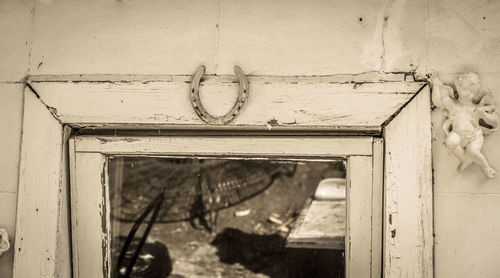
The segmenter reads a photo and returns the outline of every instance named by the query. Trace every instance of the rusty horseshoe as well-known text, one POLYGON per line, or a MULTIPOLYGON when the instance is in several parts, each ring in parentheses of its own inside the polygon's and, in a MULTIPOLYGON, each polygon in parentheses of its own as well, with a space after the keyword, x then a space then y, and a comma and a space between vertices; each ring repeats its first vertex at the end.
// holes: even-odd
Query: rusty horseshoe
POLYGON ((233 121, 234 119, 241 111, 248 99, 249 93, 249 83, 247 78, 239 66, 234 66, 234 72, 239 82, 239 89, 237 101, 229 112, 222 116, 214 116, 207 112, 203 106, 200 99, 199 90, 201 79, 205 73, 206 69, 204 65, 201 65, 193 76, 191 81, 190 90, 190 99, 194 110, 201 120, 208 124, 215 125, 225 125, 233 121))

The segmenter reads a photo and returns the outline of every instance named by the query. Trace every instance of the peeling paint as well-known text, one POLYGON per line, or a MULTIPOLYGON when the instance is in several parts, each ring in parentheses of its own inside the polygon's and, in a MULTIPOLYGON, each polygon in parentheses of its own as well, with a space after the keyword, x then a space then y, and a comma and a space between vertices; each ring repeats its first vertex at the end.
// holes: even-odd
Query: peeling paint
POLYGON ((106 158, 103 164, 102 169, 101 175, 102 195, 102 202, 99 206, 101 210, 100 212, 101 216, 102 234, 102 251, 103 277, 108 277, 110 272, 109 265, 109 240, 110 229, 108 220, 109 216, 108 211, 108 205, 107 203, 109 200, 107 184, 106 184, 108 172, 108 162, 109 158, 106 158))
POLYGON ((273 126, 278 126, 280 125, 278 121, 279 120, 277 120, 273 118, 273 119, 268 120, 266 123, 266 125, 273 126))
POLYGON ((296 120, 295 120, 292 122, 283 122, 276 120, 278 119, 272 118, 274 119, 271 119, 266 122, 266 125, 270 131, 271 127, 285 126, 294 125, 298 124, 296 120))

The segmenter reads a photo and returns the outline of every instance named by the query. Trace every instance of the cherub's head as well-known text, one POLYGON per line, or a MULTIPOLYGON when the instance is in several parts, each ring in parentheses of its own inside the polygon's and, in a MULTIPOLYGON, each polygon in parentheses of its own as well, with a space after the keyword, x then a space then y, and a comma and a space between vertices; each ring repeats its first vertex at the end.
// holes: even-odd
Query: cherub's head
POLYGON ((474 73, 470 72, 461 75, 455 82, 455 86, 458 94, 459 101, 466 102, 472 102, 476 100, 481 94, 479 77, 474 73))

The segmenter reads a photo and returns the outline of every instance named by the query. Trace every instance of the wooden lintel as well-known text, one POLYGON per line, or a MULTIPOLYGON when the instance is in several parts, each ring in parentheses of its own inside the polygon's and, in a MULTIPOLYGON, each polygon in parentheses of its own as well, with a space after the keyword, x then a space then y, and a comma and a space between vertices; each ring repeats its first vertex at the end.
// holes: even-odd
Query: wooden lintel
MULTIPOLYGON (((76 128, 87 130, 113 129, 156 130, 166 129, 171 130, 187 129, 194 130, 212 130, 293 131, 320 131, 341 134, 376 135, 380 134, 382 124, 411 98, 423 86, 421 82, 341 83, 330 81, 325 77, 249 77, 250 87, 249 100, 244 109, 233 122, 227 125, 207 125, 197 117, 188 98, 190 76, 171 76, 165 79, 111 81, 103 79, 99 81, 55 81, 50 78, 44 81, 29 80, 30 84, 43 102, 61 122, 76 128)), ((238 85, 236 79, 230 76, 209 76, 203 80, 200 88, 203 105, 212 115, 222 115, 232 107, 237 94, 238 85)))

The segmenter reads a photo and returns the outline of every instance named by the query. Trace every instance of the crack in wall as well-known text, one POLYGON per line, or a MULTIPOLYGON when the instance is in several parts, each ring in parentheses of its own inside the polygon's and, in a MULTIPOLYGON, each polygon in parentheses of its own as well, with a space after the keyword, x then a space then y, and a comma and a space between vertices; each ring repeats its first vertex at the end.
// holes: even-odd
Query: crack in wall
MULTIPOLYGON (((385 82, 390 81, 394 82, 407 81, 426 81, 417 79, 414 71, 382 71, 373 70, 357 73, 340 73, 324 75, 245 75, 249 78, 254 79, 267 79, 274 82, 291 82, 295 79, 299 81, 307 79, 316 79, 320 82, 341 83, 364 82, 385 82), (413 79, 408 79, 410 77, 413 79)), ((191 75, 167 75, 163 74, 153 75, 119 74, 70 74, 68 75, 36 75, 26 76, 22 82, 16 82, 14 83, 39 82, 66 82, 78 83, 82 82, 87 83, 141 83, 145 84, 153 82, 182 82, 190 83, 191 75)), ((234 75, 227 75, 205 74, 204 77, 215 77, 220 78, 222 83, 237 83, 234 79, 234 75)))
POLYGON ((386 0, 385 2, 385 6, 383 12, 383 18, 381 36, 381 44, 380 63, 379 72, 385 72, 385 59, 386 51, 385 46, 386 48, 385 41, 385 32, 388 24, 389 18, 390 13, 393 0, 386 0))
MULTIPOLYGON (((28 57, 27 61, 26 74, 28 76, 31 71, 31 61, 33 46, 34 42, 35 24, 36 8, 37 4, 38 1, 33 1, 33 6, 31 10, 31 34, 26 43, 29 44, 28 57)), ((23 79, 23 81, 25 80, 27 79, 23 79)))
POLYGON ((216 23, 215 30, 214 49, 214 74, 218 73, 217 72, 219 60, 219 35, 220 27, 219 29, 220 19, 220 7, 221 5, 220 0, 217 0, 216 9, 216 23))
POLYGON ((426 46, 425 53, 425 59, 424 64, 425 62, 424 71, 426 73, 428 73, 429 56, 430 46, 430 42, 429 40, 430 36, 428 23, 429 25, 429 5, 428 0, 424 0, 424 22, 425 42, 425 48, 426 46))

